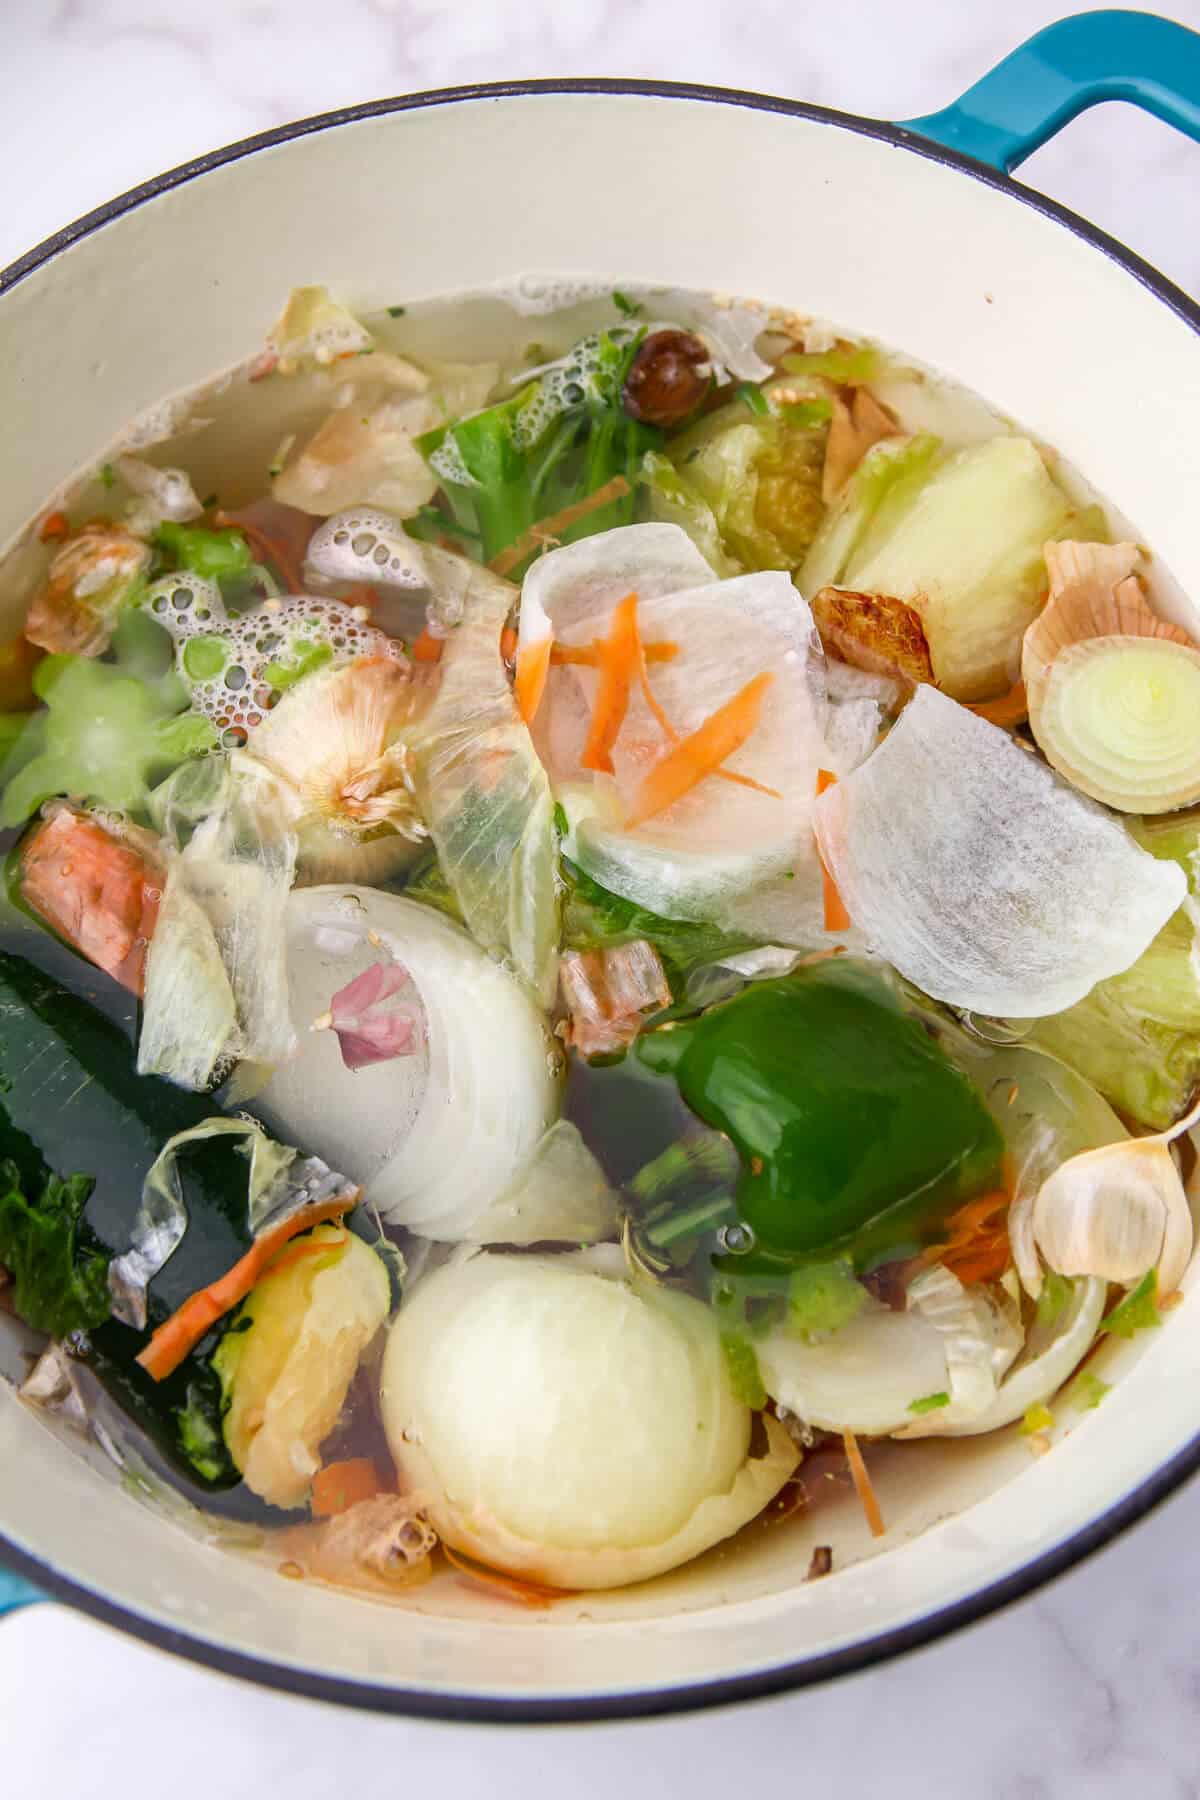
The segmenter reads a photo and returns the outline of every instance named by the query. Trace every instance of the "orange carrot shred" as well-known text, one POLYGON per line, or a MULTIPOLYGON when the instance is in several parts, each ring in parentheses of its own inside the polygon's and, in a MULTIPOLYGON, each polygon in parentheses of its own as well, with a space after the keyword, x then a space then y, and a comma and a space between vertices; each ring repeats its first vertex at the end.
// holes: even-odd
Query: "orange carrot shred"
POLYGON ((311 1510, 314 1517, 327 1518, 339 1514, 364 1501, 372 1499, 384 1491, 375 1463, 370 1458, 358 1457, 330 1463, 314 1476, 311 1488, 311 1510))
POLYGON ((1010 1159, 1005 1157, 1003 1168, 1004 1186, 990 1191, 965 1204, 948 1217, 944 1240, 925 1249, 917 1260, 924 1266, 940 1262, 965 1285, 999 1279, 1011 1263, 1011 1245, 1007 1219, 1016 1177, 1010 1159))
POLYGON ((764 672, 754 678, 687 737, 679 741, 644 780, 626 827, 633 828, 666 809, 709 775, 716 773, 722 763, 746 741, 758 724, 764 697, 774 678, 772 672, 764 672))
POLYGON ((637 623, 637 594, 631 592, 614 608, 608 635, 603 643, 599 671, 599 682, 587 739, 580 760, 583 767, 596 772, 614 773, 611 752, 627 713, 632 683, 641 666, 641 651, 637 623))
POLYGON ((855 1435, 852 1431, 844 1430, 842 1434, 844 1448, 851 1476, 872 1536, 879 1537, 885 1535, 886 1529, 880 1507, 855 1435))
POLYGON ((561 532, 596 510, 628 494, 631 489, 625 477, 618 474, 585 498, 532 525, 513 543, 490 560, 488 566, 496 575, 505 576, 535 550, 542 548, 561 532))
POLYGON ((136 1360, 155 1381, 161 1381, 176 1370, 213 1325, 246 1297, 277 1252, 292 1238, 322 1222, 342 1215, 356 1204, 360 1190, 356 1189, 321 1205, 309 1207, 262 1233, 233 1267, 211 1285, 191 1295, 175 1313, 158 1327, 136 1360))
MULTIPOLYGON (((851 927, 852 921, 843 901, 835 881, 822 856, 820 857, 823 882, 824 929, 829 932, 843 932, 851 927)), ((820 769, 817 774, 816 792, 818 797, 837 782, 837 776, 828 770, 820 769)))
MULTIPOLYGON (((664 734, 673 745, 679 743, 679 734, 652 690, 648 677, 647 662, 652 661, 666 661, 674 657, 679 647, 670 643, 642 645, 639 638, 640 660, 638 671, 641 690, 648 707, 664 734), (671 656, 653 653, 669 651, 671 656)), ((776 799, 782 799, 780 792, 750 777, 719 767, 711 772, 717 777, 776 799)))
POLYGON ((65 538, 70 534, 69 520, 63 511, 55 510, 48 514, 40 525, 38 533, 39 540, 44 543, 65 538))
POLYGON ((411 653, 414 663, 431 664, 439 662, 442 656, 444 647, 444 639, 431 633, 428 629, 424 628, 412 644, 411 653))
POLYGON ((526 725, 532 725, 541 703, 545 688, 551 657, 552 639, 548 636, 518 646, 514 692, 520 714, 526 725))
MULTIPOLYGON (((551 656, 551 666, 575 666, 598 667, 603 657, 604 640, 593 640, 591 644, 575 646, 555 643, 551 656)), ((669 641, 655 641, 641 645, 647 663, 666 663, 674 660, 679 654, 679 645, 669 641)))
POLYGON ((967 709, 988 722, 1001 727, 1012 727, 1024 722, 1028 715, 1028 704, 1025 686, 1022 681, 1017 681, 1007 693, 992 700, 970 704, 967 709))
POLYGON ((455 1551, 443 1541, 440 1548, 449 1563, 470 1581, 532 1609, 545 1609, 555 1600, 570 1597, 572 1590, 560 1589, 496 1570, 467 1558, 455 1551))

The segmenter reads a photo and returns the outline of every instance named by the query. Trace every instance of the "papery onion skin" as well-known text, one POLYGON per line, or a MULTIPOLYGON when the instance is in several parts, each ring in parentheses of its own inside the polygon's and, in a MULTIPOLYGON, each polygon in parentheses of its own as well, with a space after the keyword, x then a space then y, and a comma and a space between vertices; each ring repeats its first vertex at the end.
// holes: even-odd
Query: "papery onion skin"
POLYGON ((920 1417, 894 1435, 905 1439, 933 1436, 963 1436, 984 1434, 1017 1421, 1029 1407, 1046 1401, 1065 1383, 1094 1341, 1105 1306, 1109 1284, 1097 1278, 1084 1278, 1075 1283, 1073 1295, 1054 1327, 1054 1335, 1048 1346, 1029 1355, 1030 1344, 999 1385, 994 1402, 985 1412, 967 1421, 943 1420, 936 1411, 920 1417))
POLYGON ((514 1257, 484 1253, 423 1280, 399 1314, 385 1350, 381 1394, 384 1423, 402 1481, 427 1496, 427 1515, 446 1542, 492 1565, 564 1588, 609 1587, 647 1578, 702 1552, 753 1517, 789 1476, 799 1456, 776 1420, 765 1420, 769 1449, 764 1458, 748 1458, 751 1414, 731 1395, 715 1319, 701 1303, 681 1293, 636 1288, 577 1257, 514 1257))
POLYGON ((861 768, 829 789, 816 803, 815 824, 822 855, 853 920, 887 960, 926 994, 985 1015, 1024 1019, 1066 1009, 1107 976, 1122 972, 1136 960, 1186 896, 1184 872, 1139 853, 1119 824, 1073 791, 1002 731, 929 686, 921 686, 886 740, 861 768))
POLYGON ((522 985, 455 925, 429 907, 397 895, 350 885, 296 889, 289 899, 286 912, 288 979, 294 1018, 311 1023, 328 1011, 333 995, 368 964, 387 955, 407 970, 425 1015, 416 1053, 349 1073, 331 1031, 304 1031, 297 1056, 279 1068, 254 1105, 284 1139, 311 1142, 356 1181, 387 1219, 442 1242, 469 1239, 481 1214, 511 1185, 559 1110, 560 1060, 542 1017, 522 985))

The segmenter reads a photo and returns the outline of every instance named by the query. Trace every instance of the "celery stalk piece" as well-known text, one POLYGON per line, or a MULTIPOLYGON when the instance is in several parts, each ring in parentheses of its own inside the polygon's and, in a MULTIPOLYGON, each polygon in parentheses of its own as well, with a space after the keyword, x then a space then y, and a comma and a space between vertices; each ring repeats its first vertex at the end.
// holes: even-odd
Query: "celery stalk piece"
POLYGON ((801 568, 798 581, 803 592, 811 596, 824 587, 838 584, 851 585, 845 578, 848 567, 890 495, 897 495, 884 516, 885 520, 909 497, 917 492, 932 469, 941 448, 940 440, 925 434, 906 441, 887 439, 870 449, 821 527, 801 568))
POLYGON ((44 732, 43 749, 13 775, 0 801, 0 822, 7 826, 19 825, 47 799, 59 793, 97 801, 125 812, 144 812, 150 786, 188 756, 216 747, 216 732, 205 718, 180 710, 187 696, 173 675, 152 684, 128 675, 119 664, 104 664, 88 658, 64 655, 49 658, 39 667, 34 684, 48 711, 35 717, 30 727, 44 732))

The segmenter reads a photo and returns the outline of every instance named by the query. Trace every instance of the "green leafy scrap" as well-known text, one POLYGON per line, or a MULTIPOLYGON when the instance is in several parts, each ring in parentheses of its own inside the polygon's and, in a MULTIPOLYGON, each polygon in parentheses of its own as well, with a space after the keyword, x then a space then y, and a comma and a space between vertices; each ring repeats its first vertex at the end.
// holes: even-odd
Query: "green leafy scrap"
POLYGON ((14 1305, 19 1316, 32 1328, 60 1337, 97 1326, 111 1315, 107 1283, 108 1258, 94 1246, 82 1215, 95 1183, 92 1177, 78 1173, 63 1179, 47 1171, 36 1198, 27 1198, 18 1166, 8 1158, 0 1164, 0 1263, 12 1277, 14 1305))
POLYGON ((1151 1269, 1102 1322, 1099 1328, 1099 1332, 1130 1339, 1140 1330, 1158 1328, 1162 1322, 1157 1303, 1157 1270, 1151 1269))

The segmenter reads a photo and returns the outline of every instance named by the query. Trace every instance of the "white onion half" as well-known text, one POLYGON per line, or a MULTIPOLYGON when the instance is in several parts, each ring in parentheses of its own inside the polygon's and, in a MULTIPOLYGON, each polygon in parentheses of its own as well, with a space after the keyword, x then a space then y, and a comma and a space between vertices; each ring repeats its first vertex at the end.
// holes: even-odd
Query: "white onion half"
POLYGON ((777 1421, 767 1418, 768 1451, 750 1459, 751 1413, 732 1396, 713 1314, 690 1296, 655 1288, 643 1290, 578 1256, 514 1257, 485 1253, 438 1271, 419 1284, 392 1326, 383 1363, 381 1402, 387 1436, 404 1485, 426 1497, 427 1516, 447 1542, 487 1563, 564 1588, 602 1588, 648 1578, 693 1557, 735 1531, 761 1510, 795 1468, 798 1453, 777 1421))
POLYGON ((451 1242, 469 1239, 480 1216, 512 1184, 552 1121, 558 1106, 557 1057, 541 1016, 521 985, 450 921, 416 901, 362 887, 332 886, 296 890, 287 902, 287 968, 292 1014, 301 1035, 299 1053, 275 1072, 253 1108, 283 1140, 303 1142, 363 1186, 366 1198, 385 1218, 429 1237, 451 1242), (424 1041, 419 1051, 352 1071, 345 1068, 334 1032, 304 1028, 327 1012, 333 995, 380 958, 392 958, 406 969, 423 1015, 424 1041))

